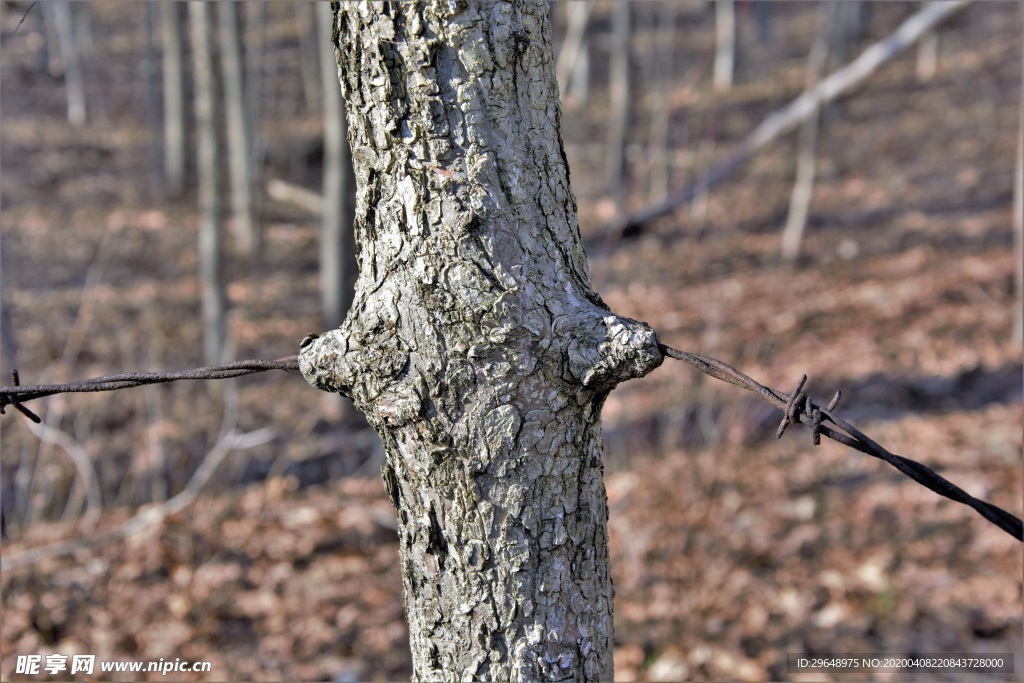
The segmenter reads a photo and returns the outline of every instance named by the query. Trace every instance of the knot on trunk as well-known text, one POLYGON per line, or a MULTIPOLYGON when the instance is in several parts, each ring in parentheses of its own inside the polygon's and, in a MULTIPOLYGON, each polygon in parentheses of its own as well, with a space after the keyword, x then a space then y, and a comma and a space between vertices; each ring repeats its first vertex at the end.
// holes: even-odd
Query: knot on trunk
POLYGON ((409 358, 409 352, 396 336, 393 325, 389 328, 375 328, 369 335, 362 338, 351 334, 347 327, 331 330, 318 336, 310 335, 305 339, 299 353, 299 368, 308 383, 321 390, 350 397, 359 405, 365 405, 377 398, 390 381, 406 368, 409 358))
POLYGON ((582 386, 597 390, 611 391, 619 382, 644 376, 661 364, 664 357, 660 350, 657 336, 653 329, 645 323, 614 315, 606 315, 591 325, 578 330, 567 350, 567 370, 582 386))

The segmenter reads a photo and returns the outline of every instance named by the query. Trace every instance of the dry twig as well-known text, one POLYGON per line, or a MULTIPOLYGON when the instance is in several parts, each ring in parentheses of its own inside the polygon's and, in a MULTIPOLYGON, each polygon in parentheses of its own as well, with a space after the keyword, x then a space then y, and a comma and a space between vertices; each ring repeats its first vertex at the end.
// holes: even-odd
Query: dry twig
POLYGON ((7 553, 0 561, 0 571, 5 572, 29 566, 46 559, 68 554, 83 548, 95 547, 119 538, 138 533, 185 509, 197 499, 199 493, 228 454, 233 451, 247 449, 268 442, 276 436, 272 428, 262 428, 256 431, 240 434, 233 430, 223 433, 184 488, 178 493, 159 505, 147 506, 128 519, 115 527, 87 537, 78 536, 69 540, 31 548, 15 553, 7 553))

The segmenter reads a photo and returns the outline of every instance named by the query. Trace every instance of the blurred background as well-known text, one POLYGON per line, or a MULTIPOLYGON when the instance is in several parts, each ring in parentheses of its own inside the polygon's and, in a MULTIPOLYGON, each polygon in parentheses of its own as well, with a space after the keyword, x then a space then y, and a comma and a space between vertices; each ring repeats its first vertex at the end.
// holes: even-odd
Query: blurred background
MULTIPOLYGON (((818 401, 843 389, 842 414, 891 451, 922 461, 973 494, 1022 515, 1022 394, 1019 205, 1024 7, 1020 2, 970 2, 850 88, 769 136, 761 124, 834 73, 849 73, 857 57, 929 6, 922 2, 609 1, 549 3, 563 107, 563 135, 594 285, 615 312, 649 322, 670 346, 719 358, 786 393, 804 372, 818 401)), ((48 2, 0 2, 0 371, 20 370, 22 384, 54 383, 131 370, 182 370, 221 360, 292 356, 304 334, 339 324, 351 283, 350 192, 339 92, 323 3, 48 2)), ((3 559, 0 675, 10 681, 18 654, 97 654, 100 659, 212 661, 210 680, 395 680, 410 676, 394 518, 378 476, 384 450, 351 407, 282 372, 225 382, 173 384, 92 395, 61 395, 28 404, 44 419, 35 426, 12 411, 0 419, 3 559)), ((877 461, 829 442, 814 448, 802 427, 775 441, 776 410, 670 360, 652 375, 617 388, 605 406, 606 465, 616 603, 616 676, 621 680, 790 680, 785 653, 1015 653, 1018 679, 1023 662, 1021 545, 965 507, 942 499, 877 461)), ((962 680, 959 676, 913 674, 915 680, 962 680)))

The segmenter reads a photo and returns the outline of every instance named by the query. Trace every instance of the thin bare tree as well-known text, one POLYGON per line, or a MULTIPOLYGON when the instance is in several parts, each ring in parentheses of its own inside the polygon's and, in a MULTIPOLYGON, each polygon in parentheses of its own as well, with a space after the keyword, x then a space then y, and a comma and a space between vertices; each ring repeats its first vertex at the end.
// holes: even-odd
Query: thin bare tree
POLYGON ((587 27, 594 3, 587 0, 575 0, 565 3, 567 18, 566 34, 556 64, 556 73, 563 102, 570 96, 579 104, 585 105, 589 98, 589 44, 587 27))
POLYGON ((716 45, 713 72, 713 86, 715 90, 727 90, 733 85, 736 56, 736 16, 734 0, 715 0, 715 15, 716 45))
MULTIPOLYGON (((1014 231, 1014 240, 1016 257, 1015 280, 1016 306, 1014 332, 1014 340, 1019 345, 1024 344, 1024 50, 1022 50, 1022 62, 1021 67, 1022 73, 1019 116, 1019 129, 1016 164, 1013 193, 1014 231)), ((1024 18, 1024 3, 1021 7, 1022 18, 1024 18)))
POLYGON ((672 106, 672 86, 675 82, 676 26, 679 4, 672 1, 663 2, 655 15, 655 39, 652 46, 651 60, 654 73, 655 91, 654 109, 651 127, 651 151, 650 196, 653 202, 663 200, 668 194, 671 180, 672 106))
MULTIPOLYGON (((816 146, 820 116, 820 93, 814 98, 815 108, 802 123, 798 137, 797 170, 790 200, 788 215, 782 234, 781 252, 784 259, 791 263, 797 260, 806 226, 816 171, 816 146)), ((806 79, 806 92, 816 93, 816 87, 823 75, 828 56, 828 51, 838 0, 823 0, 821 7, 821 17, 820 26, 809 52, 806 79)))
POLYGON ((242 64, 242 45, 239 33, 239 18, 236 0, 222 0, 216 3, 218 12, 219 44, 226 126, 227 156, 234 235, 243 253, 248 256, 254 256, 260 250, 260 232, 254 213, 251 142, 252 136, 246 109, 247 99, 245 93, 244 72, 242 64))
POLYGON ((296 2, 294 6, 296 24, 299 41, 299 60, 305 103, 309 112, 321 111, 321 102, 322 80, 321 65, 323 42, 318 35, 318 28, 324 27, 317 19, 316 3, 302 2, 296 2))
POLYGON ((82 62, 78 47, 78 36, 75 30, 72 15, 72 8, 68 0, 55 0, 52 4, 52 14, 60 47, 67 102, 67 120, 73 126, 81 126, 86 122, 87 110, 82 62))
POLYGON ((217 116, 210 8, 205 0, 191 0, 188 6, 195 89, 194 102, 197 133, 198 184, 200 217, 199 242, 198 247, 204 345, 204 359, 210 364, 221 362, 225 347, 226 329, 226 306, 222 276, 222 206, 218 167, 217 116))
POLYGON ((330 35, 326 33, 333 22, 330 5, 320 2, 316 7, 316 23, 320 33, 319 62, 322 86, 324 121, 323 209, 321 217, 320 267, 322 312, 325 325, 330 329, 337 328, 342 322, 352 302, 356 271, 354 231, 355 203, 355 181, 349 144, 346 112, 339 82, 337 57, 330 43, 330 35))
POLYGON ((631 94, 630 44, 631 32, 631 2, 615 2, 612 9, 612 48, 609 89, 610 105, 608 128, 607 157, 608 161, 607 178, 609 192, 615 204, 616 220, 620 220, 627 213, 628 179, 625 157, 627 134, 630 126, 631 94))
POLYGON ((621 230, 634 229, 703 195, 711 188, 727 178, 755 154, 782 135, 790 131, 822 106, 831 102, 860 85, 882 65, 916 42, 928 31, 967 5, 971 0, 933 1, 908 18, 890 35, 867 48, 852 62, 823 79, 811 92, 806 91, 787 105, 771 114, 749 134, 740 143, 726 159, 665 200, 632 215, 620 226, 621 230))
POLYGON ((185 121, 184 68, 180 5, 176 0, 162 0, 159 4, 162 48, 163 120, 163 163, 165 190, 170 197, 179 197, 184 190, 186 148, 185 133, 185 121))

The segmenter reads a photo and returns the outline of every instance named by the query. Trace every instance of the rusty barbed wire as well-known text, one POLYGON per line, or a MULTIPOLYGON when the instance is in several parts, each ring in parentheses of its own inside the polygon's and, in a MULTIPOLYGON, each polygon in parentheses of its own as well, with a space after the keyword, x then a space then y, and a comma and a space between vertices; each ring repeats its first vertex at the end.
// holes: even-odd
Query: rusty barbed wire
POLYGON ((801 415, 811 420, 813 445, 819 445, 821 434, 851 448, 885 461, 913 480, 940 495, 973 508, 983 517, 1020 541, 1024 541, 1024 522, 1019 518, 997 506, 974 497, 926 466, 911 459, 890 452, 834 413, 842 392, 837 392, 826 408, 819 407, 802 391, 808 376, 803 375, 792 393, 787 395, 764 386, 722 361, 686 352, 659 343, 663 354, 691 365, 713 377, 756 393, 784 413, 776 435, 779 439, 789 424, 801 422, 801 415), (823 423, 826 419, 834 424, 841 432, 823 423))
POLYGON ((12 406, 32 421, 39 424, 41 418, 22 404, 26 401, 62 393, 91 392, 101 392, 183 380, 204 380, 232 378, 272 370, 280 370, 299 375, 298 356, 294 355, 270 361, 260 360, 247 360, 177 372, 142 372, 113 374, 66 384, 20 386, 18 370, 12 370, 12 386, 0 386, 0 414, 4 414, 7 406, 12 406))

